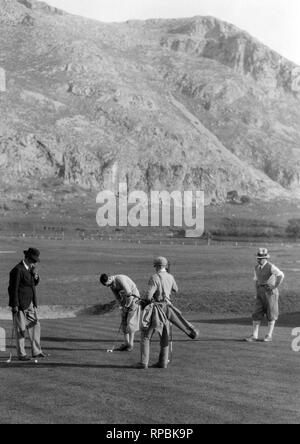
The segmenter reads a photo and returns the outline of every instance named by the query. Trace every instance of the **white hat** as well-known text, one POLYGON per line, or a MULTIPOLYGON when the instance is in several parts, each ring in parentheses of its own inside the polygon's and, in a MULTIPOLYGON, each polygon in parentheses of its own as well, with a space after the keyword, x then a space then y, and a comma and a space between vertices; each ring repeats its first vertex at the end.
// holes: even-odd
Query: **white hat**
POLYGON ((260 248, 256 256, 258 260, 259 259, 266 259, 270 258, 270 256, 268 252, 267 248, 260 248))

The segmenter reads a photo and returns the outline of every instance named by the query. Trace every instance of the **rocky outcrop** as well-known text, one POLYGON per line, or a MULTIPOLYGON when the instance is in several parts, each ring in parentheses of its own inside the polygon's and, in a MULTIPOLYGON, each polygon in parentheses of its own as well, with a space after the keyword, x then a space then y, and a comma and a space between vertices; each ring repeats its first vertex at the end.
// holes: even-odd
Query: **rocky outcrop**
POLYGON ((54 14, 63 15, 64 13, 63 11, 55 7, 51 6, 44 2, 33 0, 17 0, 20 4, 25 6, 26 8, 35 10, 40 11, 44 13, 54 14))
POLYGON ((181 52, 201 58, 207 58, 215 61, 230 68, 234 71, 244 76, 251 76, 263 89, 265 93, 273 96, 278 94, 281 89, 291 93, 299 94, 300 90, 299 85, 300 81, 299 68, 262 44, 246 33, 239 30, 230 24, 224 23, 212 17, 198 17, 188 20, 178 26, 170 27, 166 36, 162 39, 161 44, 174 51, 181 52))
POLYGON ((8 24, 13 25, 22 24, 26 24, 26 20, 29 21, 29 20, 34 21, 33 16, 27 13, 26 9, 22 6, 15 0, 0 0, 0 24, 8 24))
POLYGON ((294 197, 300 195, 300 69, 234 26, 209 17, 197 17, 192 19, 133 21, 122 24, 105 24, 63 14, 45 4, 31 0, 0 0, 0 30, 1 64, 6 73, 6 93, 0 95, 0 186, 13 192, 15 186, 21 199, 24 180, 36 192, 48 181, 47 192, 55 194, 59 186, 72 188, 76 186, 94 193, 106 187, 117 192, 119 182, 127 183, 129 189, 160 190, 205 189, 206 201, 225 201, 229 191, 236 190, 239 194, 265 199, 276 197, 294 197))

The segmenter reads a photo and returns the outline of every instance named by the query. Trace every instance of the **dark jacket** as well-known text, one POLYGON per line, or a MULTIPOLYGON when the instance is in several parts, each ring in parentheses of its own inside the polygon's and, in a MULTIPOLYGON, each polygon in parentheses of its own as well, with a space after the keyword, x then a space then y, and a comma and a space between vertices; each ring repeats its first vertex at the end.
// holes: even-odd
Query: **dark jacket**
POLYGON ((28 272, 22 261, 10 272, 10 278, 8 290, 9 296, 9 307, 17 307, 21 310, 27 310, 32 302, 36 308, 37 307, 36 288, 38 284, 40 279, 35 279, 32 272, 29 271, 28 272))

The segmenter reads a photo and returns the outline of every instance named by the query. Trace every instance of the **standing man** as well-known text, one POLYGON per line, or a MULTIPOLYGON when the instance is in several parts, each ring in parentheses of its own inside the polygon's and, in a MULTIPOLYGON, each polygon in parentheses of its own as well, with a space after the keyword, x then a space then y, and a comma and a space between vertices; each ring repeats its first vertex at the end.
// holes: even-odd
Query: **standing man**
POLYGON ((135 332, 140 330, 140 326, 141 306, 140 302, 141 300, 139 291, 135 283, 126 275, 122 275, 110 276, 106 274, 102 274, 100 278, 101 284, 111 289, 122 310, 121 319, 121 328, 124 335, 125 343, 115 350, 130 352, 134 349, 134 340, 135 332))
POLYGON ((256 289, 256 304, 254 313, 252 317, 253 321, 253 335, 246 339, 247 342, 256 342, 258 339, 260 324, 266 315, 268 322, 268 332, 263 342, 270 342, 272 341, 275 324, 279 316, 279 293, 278 289, 284 280, 284 273, 274 265, 268 261, 270 257, 266 248, 260 248, 257 254, 257 264, 255 268, 254 277, 256 289))
POLYGON ((141 351, 141 361, 135 368, 147 369, 149 364, 150 346, 150 342, 154 333, 158 331, 160 338, 160 353, 158 362, 152 366, 156 368, 167 368, 169 361, 170 322, 176 326, 192 339, 196 339, 199 335, 198 330, 184 318, 179 310, 171 303, 171 294, 179 291, 174 277, 167 271, 168 265, 168 260, 163 257, 159 257, 153 261, 156 272, 150 279, 148 291, 146 297, 146 301, 148 304, 145 309, 142 318, 141 351))
POLYGON ((40 283, 40 278, 35 269, 37 263, 40 262, 40 251, 34 248, 30 248, 24 252, 24 260, 19 263, 10 273, 9 285, 8 289, 9 297, 9 305, 12 310, 14 329, 16 337, 17 354, 20 361, 30 361, 31 359, 26 355, 25 346, 25 340, 26 330, 28 331, 32 349, 32 358, 44 358, 47 356, 42 352, 40 343, 41 329, 36 313, 37 305, 36 286, 40 283))

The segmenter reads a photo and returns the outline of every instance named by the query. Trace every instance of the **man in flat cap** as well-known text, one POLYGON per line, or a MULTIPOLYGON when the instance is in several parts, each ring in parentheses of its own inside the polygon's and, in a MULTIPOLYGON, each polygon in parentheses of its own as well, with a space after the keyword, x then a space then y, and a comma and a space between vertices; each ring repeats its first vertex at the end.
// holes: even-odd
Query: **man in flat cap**
POLYGON ((170 323, 176 326, 188 336, 192 339, 197 339, 199 335, 199 331, 190 323, 186 320, 178 309, 172 304, 171 297, 172 293, 178 293, 178 288, 174 276, 168 272, 168 268, 169 264, 167 259, 163 257, 159 257, 155 259, 153 264, 156 271, 154 275, 150 278, 148 289, 145 300, 148 304, 144 310, 142 317, 141 350, 141 360, 134 368, 147 369, 149 364, 150 344, 152 338, 155 332, 159 333, 160 341, 160 352, 158 361, 153 367, 166 369, 169 362, 170 334, 170 323))
POLYGON ((268 332, 264 339, 264 342, 272 342, 273 335, 275 324, 279 316, 279 290, 278 290, 284 279, 284 273, 278 268, 267 260, 271 257, 270 256, 266 248, 260 248, 256 256, 257 260, 257 264, 255 267, 254 278, 256 289, 256 301, 255 310, 252 317, 253 321, 253 335, 246 339, 247 342, 254 342, 258 341, 259 331, 260 325, 266 315, 268 322, 268 332))
POLYGON ((140 326, 141 306, 140 302, 141 300, 139 291, 136 285, 131 278, 125 275, 119 275, 111 276, 103 273, 100 278, 101 284, 108 288, 110 288, 119 304, 122 311, 121 318, 121 328, 124 335, 125 343, 120 346, 117 351, 131 352, 134 347, 134 342, 135 332, 140 331, 140 326))
POLYGON ((9 305, 12 309, 14 329, 16 337, 17 353, 19 361, 30 361, 31 359, 26 355, 25 346, 25 339, 26 331, 28 331, 31 344, 33 358, 43 358, 47 356, 42 352, 40 343, 41 329, 36 313, 37 305, 36 286, 40 283, 40 278, 35 268, 37 263, 40 262, 40 251, 34 248, 30 248, 24 252, 24 258, 19 264, 14 267, 10 273, 9 285, 8 289, 9 297, 9 305))

